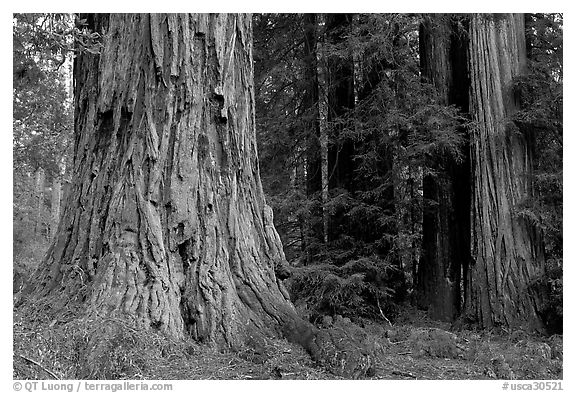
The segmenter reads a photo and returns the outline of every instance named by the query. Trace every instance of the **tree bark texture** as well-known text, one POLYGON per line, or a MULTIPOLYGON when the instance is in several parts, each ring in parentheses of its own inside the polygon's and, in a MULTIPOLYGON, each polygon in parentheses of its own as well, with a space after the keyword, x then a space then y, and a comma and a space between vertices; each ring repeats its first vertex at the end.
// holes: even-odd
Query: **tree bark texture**
POLYGON ((473 185, 472 212, 472 259, 467 278, 466 314, 486 327, 502 325, 512 327, 541 328, 541 321, 538 314, 542 300, 532 284, 543 274, 543 247, 540 233, 530 223, 515 214, 516 206, 531 197, 531 161, 530 146, 525 137, 517 129, 509 117, 517 110, 517 98, 512 89, 512 80, 524 71, 526 57, 524 22, 522 14, 473 15, 471 19, 470 36, 471 113, 476 126, 471 138, 472 181, 473 185))
POLYGON ((266 205, 259 175, 255 131, 251 16, 234 14, 144 14, 91 14, 84 17, 92 29, 102 34, 101 54, 81 53, 75 61, 75 148, 73 181, 56 237, 30 288, 32 297, 50 297, 58 307, 75 301, 85 306, 87 315, 126 318, 145 328, 152 327, 178 339, 188 334, 195 339, 237 349, 257 337, 272 337, 282 334, 292 341, 302 344, 316 359, 325 359, 326 352, 317 341, 330 336, 319 335, 318 330, 298 317, 276 272, 286 263, 279 237, 273 225, 272 209, 266 205))
MULTIPOLYGON (((469 161, 468 146, 464 146, 465 158, 462 162, 457 162, 451 157, 433 157, 431 166, 434 173, 426 175, 423 180, 423 195, 426 201, 432 202, 432 206, 424 209, 422 255, 418 266, 417 285, 419 306, 426 308, 432 318, 447 321, 451 321, 459 315, 461 308, 461 274, 463 262, 469 260, 470 227, 469 210, 470 189, 469 182, 469 161)), ((445 14, 434 14, 425 17, 420 29, 420 56, 422 75, 424 80, 434 85, 438 92, 440 103, 444 105, 456 105, 465 113, 468 109, 468 103, 457 99, 468 94, 469 80, 458 71, 467 67, 465 60, 466 47, 461 34, 454 32, 453 22, 450 16, 445 14)))
POLYGON ((60 218, 60 208, 62 189, 61 185, 61 181, 59 177, 54 177, 52 184, 51 207, 51 217, 50 234, 52 238, 56 233, 58 225, 60 218))
POLYGON ((128 314, 145 325, 151 325, 178 337, 186 330, 196 338, 236 345, 247 325, 266 330, 277 324, 277 319, 294 314, 293 309, 275 275, 275 264, 283 261, 283 255, 260 184, 254 130, 250 17, 233 15, 125 15, 95 15, 91 21, 95 30, 104 34, 101 55, 83 54, 77 58, 75 66, 75 173, 69 202, 65 209, 62 226, 39 274, 36 292, 43 295, 61 293, 64 301, 82 293, 91 310, 106 314, 128 314), (82 291, 79 286, 82 282, 90 284, 82 291))

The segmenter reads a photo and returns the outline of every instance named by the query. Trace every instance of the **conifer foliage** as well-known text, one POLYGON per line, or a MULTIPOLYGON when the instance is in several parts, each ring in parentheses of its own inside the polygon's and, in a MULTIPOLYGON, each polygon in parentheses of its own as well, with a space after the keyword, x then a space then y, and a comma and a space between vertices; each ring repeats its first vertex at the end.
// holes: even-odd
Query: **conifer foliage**
POLYGON ((14 14, 13 24, 14 283, 20 305, 31 299, 46 301, 55 316, 64 310, 90 317, 128 318, 133 328, 154 329, 177 340, 192 339, 237 349, 280 336, 300 345, 332 371, 357 378, 373 372, 375 347, 358 326, 368 321, 391 326, 407 304, 425 310, 430 318, 460 326, 516 328, 521 325, 555 334, 562 331, 563 55, 563 19, 561 14, 316 14, 207 15, 203 14, 133 15, 14 14))
MULTIPOLYGON (((469 140, 477 126, 469 105, 474 105, 470 76, 474 52, 483 50, 470 44, 472 15, 341 14, 286 15, 270 14, 255 16, 255 51, 258 136, 264 187, 277 214, 275 221, 289 261, 295 268, 290 282, 293 300, 307 310, 311 319, 338 313, 352 317, 392 317, 402 302, 411 301, 429 311, 431 317, 451 321, 476 319, 472 314, 463 315, 466 301, 471 308, 474 298, 466 298, 475 256, 471 241, 475 230, 470 225, 472 193, 474 189, 469 140), (321 177, 323 149, 328 159, 326 182, 321 177), (443 284, 452 289, 442 293, 443 284)), ((528 67, 516 74, 504 88, 520 100, 504 121, 513 122, 528 139, 530 171, 514 173, 519 179, 528 176, 527 184, 533 184, 533 193, 513 203, 514 215, 529 220, 529 227, 542 234, 533 247, 545 247, 546 268, 526 284, 538 303, 536 319, 541 319, 548 330, 557 331, 561 320, 562 222, 562 16, 558 14, 528 14, 514 18, 524 18, 528 67)), ((507 16, 479 16, 505 25, 507 16)))

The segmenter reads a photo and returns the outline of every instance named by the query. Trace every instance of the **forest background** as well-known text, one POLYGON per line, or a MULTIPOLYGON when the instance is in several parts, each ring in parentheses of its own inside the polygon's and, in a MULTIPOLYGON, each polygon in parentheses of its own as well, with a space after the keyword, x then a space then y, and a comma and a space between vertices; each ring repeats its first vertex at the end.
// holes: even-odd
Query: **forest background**
MULTIPOLYGON (((354 15, 340 19, 329 16, 321 24, 301 15, 257 15, 254 19, 254 46, 257 130, 262 179, 268 202, 275 210, 275 224, 283 242, 288 263, 296 268, 289 284, 293 301, 308 320, 318 324, 326 316, 374 319, 390 323, 398 318, 406 304, 431 310, 434 318, 452 322, 460 317, 463 283, 458 285, 452 310, 434 308, 425 292, 429 286, 422 261, 428 249, 424 216, 439 205, 427 183, 442 177, 438 157, 460 164, 467 162, 462 152, 470 122, 456 102, 448 106, 431 82, 422 78, 420 57, 423 49, 415 34, 423 28, 420 15, 395 15, 354 15), (324 31, 311 31, 307 26, 323 26, 324 31), (440 133, 428 132, 436 126, 444 130, 440 133)), ((32 65, 24 54, 14 57, 15 63, 24 66, 25 75, 14 68, 14 88, 27 98, 14 104, 14 225, 15 285, 21 286, 44 254, 59 213, 57 202, 66 194, 66 167, 70 159, 71 107, 67 101, 65 60, 59 53, 67 43, 39 35, 37 43, 47 57, 32 65), (21 132, 17 124, 27 121, 27 128, 21 132)), ((562 19, 556 14, 527 15, 526 26, 534 32, 529 77, 514 81, 524 100, 514 120, 533 133, 535 198, 518 207, 517 213, 543 232, 546 258, 546 277, 540 284, 547 294, 543 319, 551 333, 561 333, 562 309, 562 77, 562 19)), ((459 280, 464 280, 461 264, 455 270, 459 280)), ((25 38, 33 32, 24 27, 19 33, 25 38)), ((54 19, 65 28, 67 21, 54 19)), ((91 39, 76 31, 80 39, 91 39)))

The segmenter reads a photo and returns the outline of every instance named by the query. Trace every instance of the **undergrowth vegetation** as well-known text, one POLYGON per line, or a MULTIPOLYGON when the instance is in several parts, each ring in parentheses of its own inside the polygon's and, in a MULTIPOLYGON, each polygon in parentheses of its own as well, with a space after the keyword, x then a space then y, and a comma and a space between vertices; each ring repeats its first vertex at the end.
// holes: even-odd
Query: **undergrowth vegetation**
POLYGON ((294 303, 311 322, 319 321, 324 315, 333 316, 338 314, 356 320, 360 318, 387 319, 387 316, 394 316, 398 309, 394 301, 395 291, 393 287, 394 277, 398 273, 398 269, 376 257, 363 257, 348 262, 341 266, 330 264, 317 264, 294 269, 292 275, 288 281, 288 286, 294 303))
MULTIPOLYGON (((176 342, 152 330, 140 330, 123 320, 109 318, 97 320, 84 319, 73 310, 55 320, 46 305, 37 304, 36 306, 16 309, 14 315, 13 379, 229 379, 339 379, 320 365, 315 363, 303 349, 282 339, 269 339, 257 350, 247 347, 237 351, 219 351, 208 345, 198 343, 190 339, 176 342)), ((391 325, 366 319, 357 319, 357 324, 368 334, 378 347, 374 371, 367 379, 562 379, 562 336, 545 337, 528 334, 522 331, 448 331, 449 326, 428 319, 422 312, 407 307, 398 315, 397 322, 391 325)), ((317 322, 320 327, 327 322, 325 320, 317 322)))
MULTIPOLYGON (((437 160, 464 163, 467 159, 467 141, 474 128, 463 102, 468 102, 467 91, 455 93, 462 105, 446 105, 439 90, 423 80, 419 36, 420 14, 359 14, 341 15, 339 24, 326 15, 306 16, 294 14, 262 14, 254 17, 254 47, 257 133, 263 186, 275 214, 275 225, 282 239, 287 260, 296 268, 290 283, 295 301, 312 321, 336 314, 393 319, 399 303, 410 300, 410 292, 418 290, 418 274, 424 255, 424 215, 434 211, 439 203, 424 192, 424 178, 441 180, 447 177, 437 160), (329 105, 322 131, 326 134, 327 178, 322 181, 319 112, 322 103, 329 105), (329 83, 308 77, 313 67, 328 74, 329 83), (310 27, 321 20, 323 28, 310 27)), ((541 232, 546 258, 545 274, 534 284, 545 299, 542 318, 550 333, 562 333, 562 153, 563 23, 561 14, 525 14, 528 72, 512 82, 521 102, 512 120, 532 146, 530 158, 533 162, 533 194, 514 207, 515 212, 541 232)), ((454 19, 458 39, 467 40, 466 15, 454 19)), ((466 184, 463 176, 457 183, 466 184)))
MULTIPOLYGON (((563 375, 563 103, 562 14, 530 14, 525 17, 530 49, 527 74, 513 81, 521 105, 513 120, 517 131, 530 141, 533 166, 533 195, 514 208, 516 214, 541 232, 546 263, 544 275, 530 285, 545 293, 541 317, 551 335, 545 336, 517 330, 475 330, 428 319, 425 312, 412 307, 418 268, 422 257, 424 213, 438 203, 423 197, 424 176, 441 176, 433 157, 462 161, 470 118, 455 107, 441 104, 438 91, 422 80, 418 35, 422 14, 363 14, 315 34, 315 48, 307 48, 310 25, 328 27, 322 13, 315 22, 300 14, 263 14, 254 16, 254 93, 261 178, 292 273, 285 283, 299 315, 321 329, 334 328, 336 320, 364 330, 377 355, 373 372, 366 379, 561 379, 563 375), (324 119, 328 176, 321 176, 320 159, 319 103, 323 99, 335 103, 324 119), (333 69, 333 86, 322 92, 319 76, 309 81, 309 70, 333 69)), ((76 309, 54 310, 47 301, 14 308, 14 379, 338 379, 300 347, 282 339, 268 338, 256 348, 247 346, 235 351, 222 351, 190 339, 175 341, 152 329, 143 330, 125 320, 110 318, 88 319, 76 309)), ((71 99, 61 66, 66 65, 66 46, 56 45, 58 36, 35 34, 43 14, 15 14, 14 47, 14 89, 13 286, 15 295, 24 286, 47 252, 53 219, 50 183, 70 176, 73 121, 71 99), (33 180, 40 170, 46 171, 46 185, 33 180)), ((57 17, 63 28, 71 21, 57 17)))
POLYGON ((276 379, 284 378, 303 379, 322 379, 335 377, 315 365, 302 348, 278 339, 267 340, 258 351, 247 347, 234 352, 220 351, 206 344, 200 344, 191 339, 175 341, 151 329, 141 330, 124 320, 111 318, 85 319, 74 310, 56 319, 52 319, 49 305, 38 304, 17 309, 14 315, 14 364, 13 375, 15 379, 160 379, 276 379))

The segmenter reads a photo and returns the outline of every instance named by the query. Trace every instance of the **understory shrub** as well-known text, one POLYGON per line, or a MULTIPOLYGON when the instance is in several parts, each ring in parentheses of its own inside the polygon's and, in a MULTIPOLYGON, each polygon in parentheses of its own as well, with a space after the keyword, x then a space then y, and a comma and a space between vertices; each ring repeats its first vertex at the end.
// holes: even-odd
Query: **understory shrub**
POLYGON ((287 286, 291 294, 292 300, 299 309, 306 309, 303 316, 308 318, 312 322, 319 322, 324 315, 341 315, 354 320, 363 317, 383 319, 387 319, 396 312, 394 303, 392 302, 395 292, 390 284, 390 280, 398 270, 393 266, 376 257, 360 257, 341 266, 329 264, 319 264, 295 268, 287 286))

